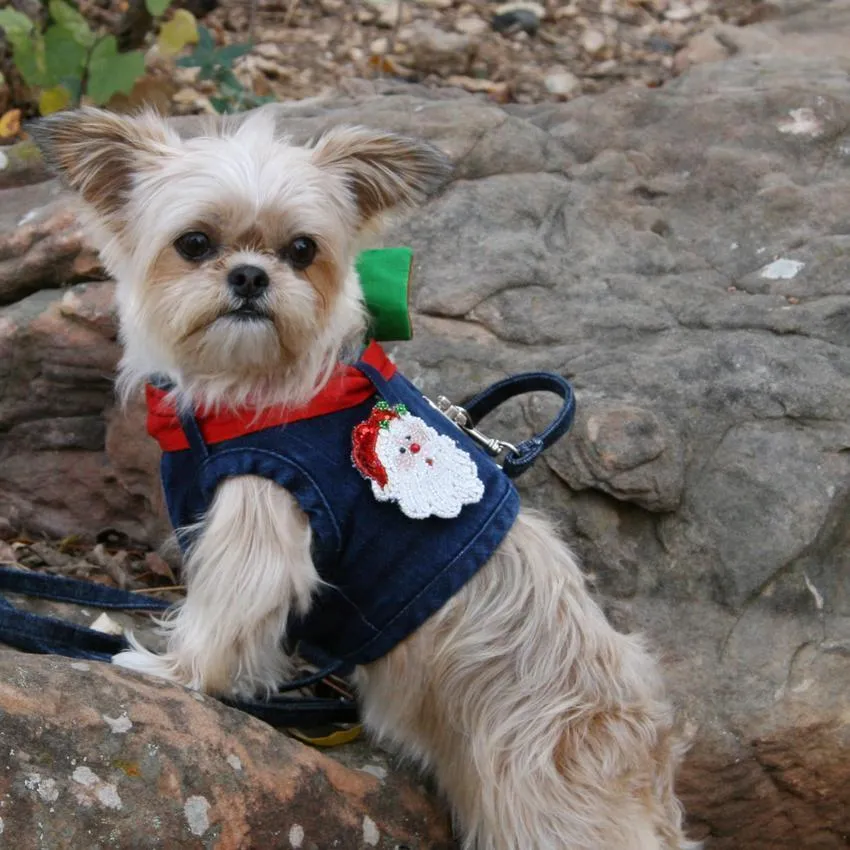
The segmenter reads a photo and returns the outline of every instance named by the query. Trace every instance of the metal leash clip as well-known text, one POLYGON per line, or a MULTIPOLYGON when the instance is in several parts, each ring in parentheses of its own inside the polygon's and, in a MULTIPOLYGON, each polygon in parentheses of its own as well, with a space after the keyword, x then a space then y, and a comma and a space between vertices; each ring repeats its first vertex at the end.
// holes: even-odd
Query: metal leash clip
POLYGON ((472 420, 466 409, 453 403, 444 396, 438 396, 436 403, 426 398, 430 405, 440 412, 453 423, 479 444, 487 453, 496 458, 509 452, 517 452, 517 447, 508 442, 489 437, 472 425, 472 420))

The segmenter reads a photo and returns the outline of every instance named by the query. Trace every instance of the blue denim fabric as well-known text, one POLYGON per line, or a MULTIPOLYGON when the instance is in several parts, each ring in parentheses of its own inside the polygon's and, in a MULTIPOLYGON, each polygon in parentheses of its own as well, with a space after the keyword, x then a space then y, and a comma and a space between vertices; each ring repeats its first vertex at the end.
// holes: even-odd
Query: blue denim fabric
MULTIPOLYGON (((0 596, 0 641, 25 651, 56 654, 92 660, 109 661, 114 654, 128 647, 124 638, 105 634, 51 617, 19 610, 0 596)), ((106 609, 124 610, 163 611, 169 604, 161 600, 93 583, 52 575, 0 567, 0 589, 17 594, 79 604, 87 604, 106 609)))
MULTIPOLYGON (((293 617, 287 627, 287 639, 349 665, 369 663, 386 654, 440 608, 484 565, 515 521, 520 506, 516 489, 495 463, 475 443, 429 405, 418 390, 397 372, 388 382, 366 363, 356 364, 373 382, 378 394, 358 406, 316 418, 290 423, 206 446, 193 419, 183 421, 192 448, 163 454, 162 477, 171 521, 176 529, 196 523, 209 508, 218 485, 230 476, 257 475, 274 481, 292 494, 309 519, 313 534, 313 558, 319 574, 325 583, 306 618, 293 617), (369 484, 351 462, 352 434, 355 426, 367 419, 379 396, 391 404, 404 403, 410 412, 440 432, 450 436, 475 459, 485 491, 480 503, 464 506, 456 519, 409 519, 395 503, 376 501, 369 484)), ((187 534, 179 535, 184 548, 192 543, 187 534)))

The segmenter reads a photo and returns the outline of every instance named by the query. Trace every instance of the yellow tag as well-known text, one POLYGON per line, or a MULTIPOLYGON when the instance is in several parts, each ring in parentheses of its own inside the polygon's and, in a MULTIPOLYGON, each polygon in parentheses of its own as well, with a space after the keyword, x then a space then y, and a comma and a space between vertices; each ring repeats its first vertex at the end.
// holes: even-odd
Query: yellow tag
POLYGON ((331 732, 324 730, 319 735, 319 730, 301 730, 287 727, 286 732, 295 738, 311 745, 321 747, 333 747, 349 743, 359 738, 362 732, 362 725, 358 724, 347 728, 339 728, 331 732))

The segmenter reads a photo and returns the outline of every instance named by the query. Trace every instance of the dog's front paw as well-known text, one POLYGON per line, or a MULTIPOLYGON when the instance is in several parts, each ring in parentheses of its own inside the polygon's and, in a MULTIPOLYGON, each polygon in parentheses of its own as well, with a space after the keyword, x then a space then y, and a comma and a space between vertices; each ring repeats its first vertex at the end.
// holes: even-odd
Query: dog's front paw
POLYGON ((139 647, 135 649, 124 650, 113 657, 112 663, 123 668, 146 674, 197 689, 196 685, 191 681, 191 677, 181 673, 180 665, 174 657, 168 654, 158 655, 139 647))
POLYGON ((134 638, 127 636, 132 648, 121 652, 113 657, 112 662, 118 666, 163 679, 189 688, 216 696, 231 696, 234 689, 232 671, 234 665, 232 659, 215 654, 196 654, 187 652, 183 646, 172 646, 161 654, 154 653, 141 646, 134 638))

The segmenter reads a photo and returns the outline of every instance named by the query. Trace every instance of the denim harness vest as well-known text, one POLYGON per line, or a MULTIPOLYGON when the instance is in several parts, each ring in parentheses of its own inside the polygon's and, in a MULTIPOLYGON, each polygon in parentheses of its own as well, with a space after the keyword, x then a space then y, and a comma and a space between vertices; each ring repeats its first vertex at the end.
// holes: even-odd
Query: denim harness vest
MULTIPOLYGON (((376 368, 362 360, 354 365, 374 385, 375 395, 353 407, 244 434, 212 444, 205 443, 196 419, 184 416, 182 423, 190 448, 162 453, 161 472, 169 515, 176 530, 196 523, 210 507, 219 483, 230 477, 249 475, 270 479, 288 491, 307 516, 312 532, 312 558, 323 583, 306 617, 291 616, 286 637, 307 657, 338 661, 345 669, 377 660, 417 629, 467 583, 488 560, 515 521, 520 506, 516 489, 499 467, 474 441, 430 404, 398 371, 386 380, 376 368), (367 480, 352 463, 352 433, 371 413, 379 399, 391 406, 400 405, 451 440, 474 460, 484 492, 478 502, 464 505, 456 518, 411 519, 394 502, 377 501, 367 480)), ((184 549, 192 542, 188 534, 178 535, 184 549)))

